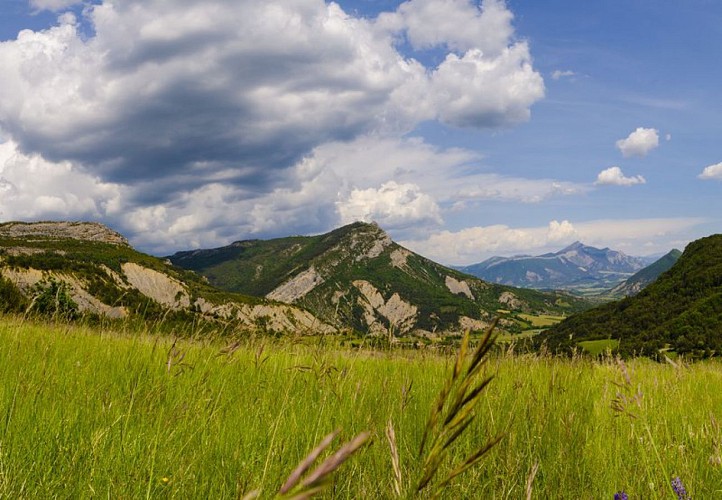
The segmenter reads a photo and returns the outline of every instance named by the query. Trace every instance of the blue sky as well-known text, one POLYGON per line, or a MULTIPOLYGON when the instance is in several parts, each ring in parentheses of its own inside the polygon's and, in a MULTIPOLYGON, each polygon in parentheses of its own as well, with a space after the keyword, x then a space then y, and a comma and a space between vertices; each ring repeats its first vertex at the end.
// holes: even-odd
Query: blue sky
POLYGON ((470 264, 491 256, 554 251, 576 240, 637 255, 657 254, 722 229, 722 153, 720 145, 722 4, 713 0, 659 1, 484 0, 342 0, 334 4, 317 0, 222 0, 144 1, 2 0, 0 8, 0 221, 64 219, 101 221, 126 234, 137 248, 160 255, 187 248, 219 246, 240 239, 319 233, 355 220, 374 220, 407 247, 446 264, 470 264))

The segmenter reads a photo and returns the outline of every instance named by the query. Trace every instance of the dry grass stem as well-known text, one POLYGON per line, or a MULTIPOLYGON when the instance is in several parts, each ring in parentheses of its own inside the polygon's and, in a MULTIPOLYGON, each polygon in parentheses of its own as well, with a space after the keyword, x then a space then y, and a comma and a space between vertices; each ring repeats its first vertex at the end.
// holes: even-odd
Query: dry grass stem
POLYGON ((400 466, 400 461, 394 428, 391 420, 389 420, 386 430, 386 435, 390 448, 394 483, 394 491, 397 496, 401 497, 402 485, 402 476, 400 466))
POLYGON ((539 463, 535 462, 532 467, 528 476, 526 484, 526 500, 532 500, 533 483, 539 468, 539 463))
POLYGON ((326 459, 303 480, 300 485, 298 484, 304 474, 313 464, 324 450, 328 448, 335 437, 339 434, 340 430, 336 430, 324 438, 320 444, 309 453, 289 476, 279 491, 278 496, 288 500, 301 500, 310 498, 322 492, 331 480, 332 473, 341 465, 369 439, 371 433, 363 432, 345 444, 335 453, 326 459))

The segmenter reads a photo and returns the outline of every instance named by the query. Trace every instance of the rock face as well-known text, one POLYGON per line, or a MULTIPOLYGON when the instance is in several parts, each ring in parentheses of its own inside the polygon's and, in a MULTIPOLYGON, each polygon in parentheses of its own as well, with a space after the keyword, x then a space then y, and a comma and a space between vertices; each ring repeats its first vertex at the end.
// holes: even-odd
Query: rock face
POLYGON ((89 222, 9 222, 0 225, 0 237, 14 238, 49 239, 72 239, 108 243, 118 245, 129 246, 127 239, 120 234, 99 223, 89 222))
MULTIPOLYGON (((291 303, 303 297, 317 286, 324 281, 314 267, 313 266, 292 278, 266 295, 268 299, 274 300, 282 302, 291 303)), ((262 269, 257 269, 257 276, 262 269)))
POLYGON ((472 300, 475 300, 475 298, 471 291, 467 282, 458 280, 450 276, 446 276, 445 281, 446 286, 451 293, 458 294, 460 293, 463 294, 472 300))
POLYGON ((364 309, 364 319, 369 330, 380 333, 387 329, 384 324, 388 322, 388 327, 393 331, 408 332, 415 324, 418 308, 402 299, 396 292, 386 301, 379 291, 369 282, 362 280, 357 280, 352 283, 362 294, 357 300, 358 304, 364 309), (385 322, 379 322, 379 317, 384 318, 385 322))
POLYGON ((45 272, 35 269, 16 269, 2 268, 0 272, 1 276, 17 286, 21 293, 31 297, 33 288, 34 287, 51 278, 64 283, 68 286, 70 296, 77 305, 80 312, 88 312, 116 319, 126 317, 128 313, 125 307, 112 306, 104 303, 87 291, 86 286, 73 275, 65 273, 55 273, 45 272))
POLYGON ((189 295, 186 289, 179 281, 172 278, 165 274, 134 263, 123 263, 121 266, 123 272, 130 285, 138 290, 146 296, 151 298, 160 304, 175 310, 189 307, 190 303, 189 295))

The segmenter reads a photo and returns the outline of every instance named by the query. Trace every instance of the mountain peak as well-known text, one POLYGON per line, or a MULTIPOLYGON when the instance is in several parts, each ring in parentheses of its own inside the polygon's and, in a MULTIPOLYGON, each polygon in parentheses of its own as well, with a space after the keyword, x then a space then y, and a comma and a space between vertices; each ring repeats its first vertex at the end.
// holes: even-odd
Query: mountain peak
POLYGON ((589 290, 594 288, 609 289, 645 266, 643 260, 607 248, 601 249, 585 245, 578 240, 570 245, 555 253, 548 253, 543 255, 506 258, 493 258, 481 263, 460 268, 464 271, 487 281, 508 285, 542 289, 555 288, 589 290))
POLYGON ((588 247, 582 243, 582 242, 578 240, 564 248, 557 253, 564 253, 570 251, 577 250, 588 247))
POLYGON ((432 262, 397 244, 376 223, 354 222, 325 234, 248 242, 247 246, 176 254, 168 258, 175 264, 206 276, 211 284, 224 290, 262 297, 300 306, 313 312, 318 318, 334 326, 381 335, 403 335, 414 332, 427 334, 487 328, 489 320, 499 308, 523 311, 569 311, 568 307, 583 307, 581 302, 565 295, 562 306, 558 301, 559 295, 495 286, 432 262))

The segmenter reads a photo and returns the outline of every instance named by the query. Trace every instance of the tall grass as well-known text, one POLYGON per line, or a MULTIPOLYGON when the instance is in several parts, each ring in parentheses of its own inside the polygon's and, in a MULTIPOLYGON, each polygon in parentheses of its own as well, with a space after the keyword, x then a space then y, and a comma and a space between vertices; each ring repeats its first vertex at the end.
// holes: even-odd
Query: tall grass
MULTIPOLYGON (((297 466, 332 430, 341 429, 337 440, 344 444, 368 429, 372 438, 340 467, 325 495, 330 498, 390 498, 422 476, 424 464, 418 457, 430 410, 454 366, 455 358, 425 352, 385 353, 345 350, 260 338, 174 340, 170 337, 105 331, 0 319, 0 498, 119 498, 240 498, 257 489, 263 499, 274 496, 297 466), (389 421, 393 422, 393 437, 398 454, 395 468, 389 444, 389 421)), ((722 366, 715 360, 687 366, 633 360, 625 365, 626 377, 615 359, 602 362, 500 354, 491 357, 484 368, 485 376, 495 375, 476 406, 476 417, 456 443, 449 465, 439 465, 441 477, 499 433, 505 438, 488 452, 481 463, 448 483, 441 493, 446 498, 609 498, 622 489, 632 498, 669 498, 671 477, 680 477, 693 498, 714 498, 722 495, 722 366)), ((329 448, 319 460, 333 454, 329 448)))

